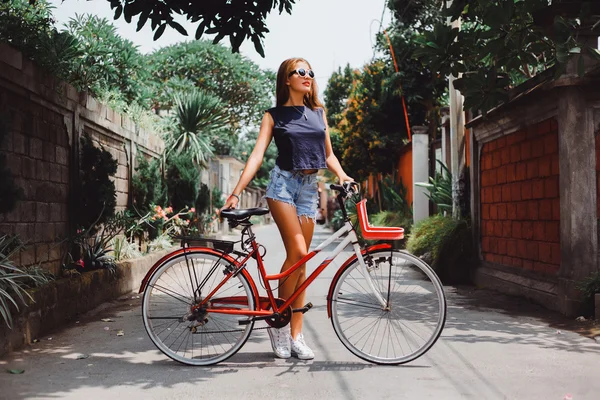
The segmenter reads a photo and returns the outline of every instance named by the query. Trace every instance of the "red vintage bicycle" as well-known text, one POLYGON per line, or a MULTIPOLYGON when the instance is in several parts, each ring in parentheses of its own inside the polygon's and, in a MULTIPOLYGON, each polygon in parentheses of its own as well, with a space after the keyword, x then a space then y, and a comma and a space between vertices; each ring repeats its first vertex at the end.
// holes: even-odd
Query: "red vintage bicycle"
MULTIPOLYGON (((292 303, 348 245, 352 244, 355 253, 343 263, 332 280, 327 297, 327 311, 338 339, 356 356, 375 364, 402 364, 416 359, 429 350, 440 336, 446 320, 446 302, 443 288, 434 271, 423 261, 402 250, 394 249, 388 242, 362 248, 345 207, 345 200, 359 192, 356 184, 330 185, 338 194, 337 199, 345 219, 345 225, 284 273, 267 275, 263 261, 265 248, 256 241, 249 217, 267 214, 270 210, 263 208, 222 210, 222 215, 233 227, 242 226, 241 239, 236 242, 203 238, 181 237, 182 248, 164 257, 153 266, 141 284, 140 293, 144 292, 142 309, 144 326, 153 343, 168 357, 188 365, 208 366, 224 361, 236 353, 247 342, 256 321, 265 321, 268 327, 280 328, 288 324, 294 312, 307 312, 312 306, 311 302, 299 309, 292 309, 292 303), (274 297, 270 282, 282 280, 342 236, 343 240, 287 300, 274 297), (260 294, 257 286, 247 269, 248 261, 256 261, 261 282, 266 291, 266 296, 260 294), (241 250, 233 248, 239 242, 241 250)), ((375 227, 369 225, 365 199, 357 203, 358 220, 364 239, 389 241, 403 239, 403 228, 375 227)))

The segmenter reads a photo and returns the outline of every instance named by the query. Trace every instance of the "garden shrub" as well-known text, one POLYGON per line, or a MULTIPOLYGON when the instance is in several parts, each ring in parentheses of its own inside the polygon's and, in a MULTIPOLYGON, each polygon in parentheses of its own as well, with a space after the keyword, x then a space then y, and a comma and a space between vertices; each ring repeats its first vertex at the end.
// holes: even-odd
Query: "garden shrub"
POLYGON ((440 215, 434 215, 416 224, 407 240, 407 250, 430 264, 445 283, 461 283, 466 281, 468 277, 472 254, 471 230, 466 221, 462 220, 454 220, 453 218, 440 215))
POLYGON ((116 191, 114 182, 110 178, 116 174, 118 163, 110 153, 104 149, 95 147, 89 136, 82 136, 81 141, 80 186, 78 196, 77 225, 82 228, 87 229, 93 229, 114 215, 116 204, 116 191))
POLYGON ((194 206, 198 196, 200 176, 199 168, 194 163, 189 155, 183 153, 179 155, 173 154, 167 159, 167 168, 166 179, 168 191, 169 203, 175 210, 179 210, 188 207, 194 206))
POLYGON ((153 205, 167 203, 167 191, 160 172, 160 160, 153 158, 150 162, 138 151, 136 159, 137 168, 135 169, 136 173, 132 179, 132 193, 133 203, 138 210, 143 214, 151 211, 153 205))

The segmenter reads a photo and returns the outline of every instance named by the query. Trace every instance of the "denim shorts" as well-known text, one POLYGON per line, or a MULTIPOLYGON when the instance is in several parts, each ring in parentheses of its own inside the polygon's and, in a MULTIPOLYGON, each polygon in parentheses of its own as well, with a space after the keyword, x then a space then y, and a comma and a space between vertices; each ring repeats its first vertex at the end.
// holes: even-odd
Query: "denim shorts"
POLYGON ((270 174, 270 180, 267 188, 265 197, 271 199, 287 203, 295 207, 297 212, 298 218, 304 216, 315 221, 317 212, 318 202, 318 196, 317 173, 305 174, 301 171, 288 171, 282 170, 276 165, 270 174))

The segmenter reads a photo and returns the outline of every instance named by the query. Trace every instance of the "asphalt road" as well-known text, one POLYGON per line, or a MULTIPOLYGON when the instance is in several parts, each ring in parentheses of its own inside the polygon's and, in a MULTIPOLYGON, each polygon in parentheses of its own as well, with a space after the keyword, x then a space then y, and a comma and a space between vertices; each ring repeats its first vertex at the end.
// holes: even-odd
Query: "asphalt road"
MULTIPOLYGON (((107 304, 85 315, 62 330, 45 337, 25 349, 0 360, 0 399, 184 399, 189 398, 212 399, 372 399, 584 399, 597 400, 600 396, 600 345, 596 341, 556 327, 556 315, 519 301, 489 292, 465 288, 446 287, 449 305, 447 324, 441 338, 426 355, 408 365, 389 367, 372 365, 355 357, 337 339, 326 313, 326 293, 339 261, 332 264, 308 290, 308 298, 315 306, 306 314, 304 335, 317 356, 312 361, 284 360, 273 357, 266 330, 255 330, 240 352, 225 362, 214 367, 190 367, 173 362, 156 349, 145 332, 141 318, 141 300, 135 294, 107 304), (9 374, 6 369, 21 369, 26 372, 19 375, 9 374), (115 322, 102 322, 102 318, 110 318, 115 322), (124 336, 116 336, 121 329, 124 336)), ((281 241, 274 225, 257 228, 258 239, 270 249, 266 257, 269 274, 278 271, 284 257, 281 241)), ((318 226, 313 243, 318 245, 330 232, 318 226)), ((322 260, 323 256, 308 264, 309 272, 322 260)))

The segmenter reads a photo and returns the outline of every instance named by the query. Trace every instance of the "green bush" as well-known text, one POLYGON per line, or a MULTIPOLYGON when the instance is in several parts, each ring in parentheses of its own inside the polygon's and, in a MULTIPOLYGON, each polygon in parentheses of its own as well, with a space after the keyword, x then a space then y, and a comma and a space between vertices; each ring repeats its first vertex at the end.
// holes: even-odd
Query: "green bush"
POLYGON ((198 195, 196 199, 195 206, 196 212, 199 216, 207 212, 210 206, 210 191, 207 185, 201 182, 198 195))
POLYGON ((600 293, 600 272, 595 272, 587 278, 582 281, 578 286, 578 289, 582 291, 584 296, 587 300, 591 300, 596 294, 600 293))
POLYGON ((431 265, 445 283, 461 283, 467 281, 472 254, 472 244, 471 231, 466 221, 462 220, 454 220, 453 218, 440 215, 435 215, 417 223, 413 228, 407 240, 407 250, 416 256, 420 257, 431 265))
POLYGON ((132 191, 133 203, 138 211, 144 214, 152 210, 152 205, 167 203, 167 191, 162 178, 160 170, 160 160, 152 159, 149 163, 140 151, 136 158, 136 173, 132 179, 132 191))
POLYGON ((195 165, 190 156, 186 152, 179 155, 172 154, 167 160, 167 179, 166 179, 168 191, 169 203, 175 210, 179 210, 188 207, 194 206, 198 196, 200 176, 199 168, 195 165))
POLYGON ((118 163, 110 153, 104 149, 95 147, 90 137, 82 135, 81 143, 80 184, 77 203, 78 207, 77 215, 78 219, 77 223, 78 227, 94 231, 95 227, 104 222, 109 218, 114 215, 116 204, 116 192, 115 185, 111 178, 116 173, 118 163))

